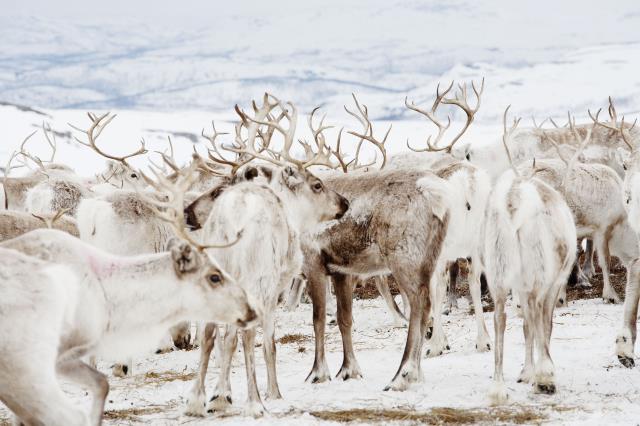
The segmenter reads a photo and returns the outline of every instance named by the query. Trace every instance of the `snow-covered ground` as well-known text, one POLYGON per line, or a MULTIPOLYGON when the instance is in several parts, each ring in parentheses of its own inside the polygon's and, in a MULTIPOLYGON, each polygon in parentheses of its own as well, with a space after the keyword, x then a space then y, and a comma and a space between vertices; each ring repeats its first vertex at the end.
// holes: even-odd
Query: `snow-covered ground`
MULTIPOLYGON (((416 385, 406 392, 382 392, 383 388, 393 376, 400 361, 407 329, 395 328, 383 301, 379 299, 356 301, 354 307, 354 343, 364 379, 343 382, 335 379, 328 383, 314 385, 303 382, 313 363, 313 343, 310 305, 303 305, 294 313, 279 311, 276 339, 288 335, 299 335, 294 343, 278 343, 278 377, 284 400, 264 402, 270 412, 265 418, 257 420, 242 415, 242 408, 247 395, 243 358, 240 350, 236 355, 231 379, 234 405, 230 416, 211 414, 206 418, 190 418, 182 414, 198 361, 199 351, 175 352, 136 360, 133 377, 122 379, 110 377, 111 389, 106 407, 106 424, 208 424, 214 419, 217 424, 323 424, 334 416, 351 416, 365 423, 372 423, 372 418, 387 424, 390 412, 374 413, 378 410, 403 410, 414 415, 435 415, 424 419, 455 422, 455 416, 473 416, 477 420, 495 419, 488 423, 511 424, 526 416, 525 424, 540 423, 594 425, 611 424, 636 424, 640 415, 640 369, 625 369, 617 362, 613 348, 622 313, 622 305, 605 305, 598 299, 571 302, 569 308, 556 310, 551 348, 556 370, 558 393, 553 396, 534 395, 530 385, 515 383, 524 359, 523 323, 509 306, 505 344, 505 373, 512 404, 497 410, 489 408, 487 395, 493 371, 493 353, 475 353, 475 327, 473 318, 466 314, 467 303, 461 299, 461 308, 445 319, 445 327, 452 350, 438 358, 423 359, 424 383, 416 385), (443 412, 440 407, 453 408, 443 412)), ((328 326, 327 358, 330 369, 335 375, 342 361, 340 336, 337 326, 328 326)), ((261 389, 266 389, 266 372, 261 349, 257 347, 258 382, 261 389)), ((83 391, 68 386, 74 399, 88 408, 89 399, 83 391)), ((210 368, 206 390, 211 397, 218 372, 218 368, 210 368)), ((485 313, 487 324, 492 331, 492 313, 485 313)), ((9 415, 5 409, 0 408, 0 423, 9 415)), ((98 363, 102 371, 109 372, 108 363, 98 363)))
MULTIPOLYGON (((611 6, 586 0, 540 0, 535 2, 366 0, 310 2, 272 1, 204 2, 193 0, 176 2, 116 0, 106 2, 22 0, 0 12, 0 167, 25 136, 48 121, 59 138, 57 158, 88 177, 102 170, 104 159, 73 142, 68 124, 87 125, 86 111, 119 113, 98 142, 105 150, 116 154, 130 152, 142 137, 150 150, 166 150, 166 136, 172 136, 179 160, 186 160, 194 148, 206 152, 199 132, 214 120, 219 131, 233 131, 234 103, 246 107, 266 90, 295 103, 303 116, 320 104, 329 124, 350 129, 358 129, 341 107, 351 103, 351 92, 367 105, 378 134, 394 125, 387 147, 389 154, 405 151, 407 138, 416 145, 435 129, 404 107, 404 97, 429 105, 439 82, 487 79, 480 112, 463 140, 483 145, 501 136, 501 115, 507 105, 529 125, 529 117, 564 119, 568 109, 585 121, 587 110, 606 106, 606 98, 613 95, 620 114, 636 117, 640 111, 640 4, 633 0, 620 1, 611 6)), ((440 417, 407 418, 407 422, 423 421, 444 423, 470 415, 501 423, 624 424, 637 424, 640 417, 640 369, 624 370, 614 357, 613 342, 621 320, 622 306, 603 305, 599 300, 580 300, 557 312, 552 343, 559 393, 553 397, 532 395, 529 386, 514 383, 525 355, 520 320, 509 310, 505 366, 512 404, 502 411, 488 411, 486 397, 493 369, 493 354, 474 352, 475 322, 461 310, 448 317, 445 324, 452 352, 423 362, 425 382, 404 393, 381 392, 398 367, 407 330, 394 328, 390 316, 379 300, 356 301, 354 342, 364 375, 362 380, 311 385, 303 382, 314 360, 310 305, 303 305, 296 313, 280 312, 277 337, 301 333, 301 342, 279 345, 278 370, 284 401, 266 401, 270 415, 258 421, 240 415, 246 394, 245 375, 239 355, 232 377, 236 416, 195 419, 181 415, 197 364, 198 352, 175 352, 137 360, 133 378, 112 378, 105 423, 205 424, 213 420, 223 424, 316 423, 351 416, 363 422, 387 422, 386 414, 372 410, 395 409, 440 417)), ((338 327, 328 328, 328 362, 335 375, 342 360, 338 327)), ((27 145, 28 151, 47 159, 49 150, 40 131, 27 145)), ((68 387, 77 402, 89 403, 83 391, 68 387)), ((263 388, 266 380, 260 349, 258 379, 263 388)), ((211 394, 218 369, 212 369, 206 386, 211 394)), ((304 120, 300 120, 298 136, 308 136, 304 120)), ((9 416, 0 405, 0 426, 9 416)), ((132 164, 144 168, 147 159, 134 159, 132 164)), ((490 331, 493 316, 486 314, 490 331)), ((463 118, 458 110, 455 125, 463 118)), ((107 362, 99 367, 109 372, 107 362)))

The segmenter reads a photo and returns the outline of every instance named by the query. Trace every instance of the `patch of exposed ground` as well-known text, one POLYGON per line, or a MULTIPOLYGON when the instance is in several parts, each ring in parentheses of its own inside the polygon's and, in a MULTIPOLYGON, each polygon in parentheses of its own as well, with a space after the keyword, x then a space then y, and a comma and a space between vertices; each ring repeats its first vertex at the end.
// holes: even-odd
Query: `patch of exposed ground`
POLYGON ((410 409, 361 409, 314 411, 310 412, 311 415, 322 420, 349 423, 349 422, 372 423, 405 422, 439 425, 490 424, 500 423, 513 424, 524 424, 541 423, 549 418, 549 410, 560 412, 572 409, 571 408, 558 406, 534 406, 512 405, 514 406, 484 409, 472 409, 439 407, 426 411, 417 411, 410 409))

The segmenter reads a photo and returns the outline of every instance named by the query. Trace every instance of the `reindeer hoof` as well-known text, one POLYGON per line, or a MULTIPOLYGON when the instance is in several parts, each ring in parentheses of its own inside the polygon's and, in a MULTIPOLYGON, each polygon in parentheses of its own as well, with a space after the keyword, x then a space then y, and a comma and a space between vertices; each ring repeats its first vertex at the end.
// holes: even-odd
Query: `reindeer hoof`
POLYGON ((177 339, 174 342, 175 347, 179 350, 189 350, 193 349, 193 347, 190 343, 190 335, 188 336, 184 336, 183 338, 177 339))
POLYGON ((331 376, 329 375, 328 371, 323 372, 319 371, 312 370, 304 381, 314 384, 326 382, 331 380, 331 376))
POLYGON ((556 388, 555 384, 549 383, 551 384, 542 384, 538 383, 540 384, 536 384, 536 389, 537 393, 542 394, 550 395, 555 394, 556 390, 556 388))
POLYGON ((633 358, 625 356, 618 355, 618 359, 621 364, 625 367, 628 368, 632 368, 635 366, 635 362, 633 358))
POLYGON ((433 332, 433 327, 428 327, 426 334, 426 338, 427 340, 431 339, 433 332))
MULTIPOLYGON (((232 397, 229 395, 228 394, 225 398, 225 400, 228 402, 226 403, 232 404, 232 397)), ((214 395, 210 400, 210 402, 212 402, 219 399, 220 395, 214 395)))

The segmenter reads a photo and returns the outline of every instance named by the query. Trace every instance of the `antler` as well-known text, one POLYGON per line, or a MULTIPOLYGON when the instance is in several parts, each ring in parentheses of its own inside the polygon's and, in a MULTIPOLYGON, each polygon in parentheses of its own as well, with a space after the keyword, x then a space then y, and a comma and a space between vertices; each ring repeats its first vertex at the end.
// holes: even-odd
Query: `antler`
MULTIPOLYGON (((273 96, 265 92, 262 106, 258 107, 256 103, 252 102, 255 117, 250 117, 236 105, 235 110, 241 120, 235 126, 235 139, 233 145, 219 145, 216 141, 218 136, 224 134, 216 131, 215 126, 212 121, 213 135, 209 136, 205 135, 203 130, 202 135, 209 140, 211 147, 209 151, 209 158, 216 163, 231 167, 231 175, 235 173, 239 168, 256 158, 281 165, 283 163, 270 156, 265 155, 275 128, 269 127, 266 132, 261 132, 260 125, 268 125, 274 120, 281 121, 284 117, 288 117, 291 126, 291 118, 284 109, 276 120, 270 113, 280 102, 272 103, 268 99, 273 96), (222 154, 222 150, 236 154, 236 160, 229 160, 222 154), (260 147, 256 147, 256 137, 260 138, 262 142, 260 147), (247 132, 247 139, 243 138, 242 133, 243 127, 247 132)), ((279 131, 286 132, 278 123, 279 131)), ((295 132, 295 125, 291 133, 295 132)), ((291 145, 293 136, 291 136, 291 145)))
POLYGON ((140 148, 136 151, 130 154, 122 156, 117 156, 109 154, 105 152, 97 146, 96 142, 104 129, 117 115, 116 114, 112 115, 108 112, 100 116, 95 115, 94 113, 88 112, 87 114, 91 122, 90 126, 86 131, 74 125, 68 123, 71 128, 87 135, 87 142, 80 140, 78 137, 74 136, 74 138, 77 142, 94 150, 95 152, 104 157, 121 163, 130 167, 127 161, 130 158, 141 155, 146 154, 147 152, 144 139, 142 139, 140 148))
POLYGON ((48 227, 46 228, 52 229, 55 223, 67 213, 72 209, 68 208, 65 208, 57 211, 54 216, 50 217, 45 217, 37 215, 32 213, 32 216, 42 221, 48 227))
MULTIPOLYGON (((305 150, 305 162, 301 165, 302 169, 316 165, 325 166, 334 169, 342 165, 341 153, 332 151, 331 147, 327 145, 323 131, 332 128, 333 126, 324 125, 325 115, 321 118, 317 128, 314 128, 313 121, 314 114, 321 108, 316 106, 312 111, 308 118, 308 125, 312 133, 317 151, 315 152, 307 142, 300 142, 305 150), (337 165, 331 161, 331 156, 335 154, 340 164, 337 165)), ((342 129, 339 134, 338 144, 339 145, 342 129)), ((339 151, 339 146, 336 147, 339 151)))
POLYGON ((608 97, 609 101, 608 111, 610 118, 610 123, 607 123, 598 121, 598 117, 593 117, 590 110, 588 112, 590 117, 594 122, 596 124, 606 128, 620 133, 624 143, 629 147, 632 152, 635 149, 633 144, 630 140, 630 131, 634 128, 637 123, 637 117, 633 124, 627 129, 625 126, 625 119, 623 115, 620 125, 618 125, 617 120, 617 113, 613 104, 612 98, 608 97))
MULTIPOLYGON (((226 248, 236 243, 241 237, 242 231, 238 233, 236 240, 226 244, 220 245, 203 245, 195 241, 186 230, 186 226, 184 218, 184 195, 195 181, 195 171, 199 165, 194 161, 187 168, 176 171, 176 177, 173 182, 157 170, 157 166, 152 166, 151 170, 156 180, 150 178, 140 171, 140 173, 146 183, 158 192, 155 197, 144 192, 137 191, 143 201, 146 202, 156 216, 170 225, 178 237, 184 240, 201 252, 210 248, 226 248)), ((166 162, 168 158, 164 155, 162 159, 166 162)))
POLYGON ((358 163, 362 145, 365 139, 371 143, 379 150, 382 155, 382 161, 380 169, 383 169, 386 164, 387 158, 386 148, 385 144, 392 128, 391 124, 381 141, 376 138, 373 133, 373 127, 368 115, 368 109, 366 105, 361 105, 354 93, 351 94, 357 109, 357 113, 350 110, 345 106, 344 107, 345 111, 359 121, 363 127, 363 133, 358 133, 354 131, 349 131, 347 132, 361 139, 358 142, 354 159, 351 163, 354 170, 360 168, 368 167, 376 163, 377 159, 374 156, 374 159, 370 164, 360 165, 358 163))
POLYGON ((507 140, 511 138, 512 133, 515 131, 521 119, 521 118, 514 119, 513 123, 509 129, 507 129, 507 115, 511 105, 509 105, 505 110, 503 117, 503 137, 502 137, 504 149, 505 149, 509 162, 515 174, 519 177, 520 175, 512 160, 512 156, 508 147, 507 140))
POLYGON ((47 142, 51 148, 52 152, 50 158, 47 162, 51 163, 54 161, 57 150, 57 142, 54 131, 52 129, 49 123, 43 121, 42 125, 42 129, 47 142))
POLYGON ((236 105, 235 110, 240 119, 235 128, 235 140, 233 146, 217 145, 215 139, 219 133, 214 130, 214 135, 208 138, 211 143, 210 157, 212 161, 232 167, 232 173, 255 158, 282 166, 291 163, 302 169, 314 166, 324 166, 335 168, 339 167, 331 161, 331 156, 335 154, 327 144, 323 131, 332 127, 324 124, 325 117, 321 118, 317 127, 314 126, 314 116, 319 108, 313 110, 308 119, 308 124, 313 135, 315 150, 310 144, 299 140, 305 151, 305 159, 295 158, 291 152, 294 142, 298 116, 296 107, 290 102, 284 103, 270 93, 265 93, 261 107, 252 101, 254 116, 250 116, 236 105), (282 150, 275 150, 271 145, 272 138, 275 131, 283 136, 282 150), (229 160, 223 156, 221 150, 225 150, 236 154, 236 160, 229 160), (247 132, 247 138, 243 139, 242 132, 243 127, 247 132), (276 108, 280 111, 277 115, 273 112, 276 108), (256 139, 258 138, 262 141, 258 146, 256 139), (288 125, 283 124, 286 118, 288 125))
POLYGON ((481 98, 484 88, 484 77, 478 90, 474 81, 471 82, 471 86, 476 98, 476 104, 474 108, 469 106, 468 101, 467 84, 458 85, 458 90, 455 94, 453 99, 445 97, 453 87, 454 81, 450 85, 444 92, 440 93, 440 85, 438 84, 436 92, 436 97, 430 111, 424 110, 420 108, 413 102, 409 105, 408 98, 405 98, 405 106, 410 109, 423 115, 438 127, 438 133, 432 144, 431 139, 431 134, 426 140, 427 147, 423 149, 412 148, 407 140, 407 146, 412 150, 416 152, 424 152, 428 151, 432 152, 445 151, 450 153, 454 145, 466 131, 473 121, 481 103, 481 98), (440 104, 451 105, 456 105, 466 113, 466 120, 465 124, 448 145, 438 148, 437 145, 451 125, 451 119, 448 115, 446 125, 440 122, 435 116, 436 110, 440 104))

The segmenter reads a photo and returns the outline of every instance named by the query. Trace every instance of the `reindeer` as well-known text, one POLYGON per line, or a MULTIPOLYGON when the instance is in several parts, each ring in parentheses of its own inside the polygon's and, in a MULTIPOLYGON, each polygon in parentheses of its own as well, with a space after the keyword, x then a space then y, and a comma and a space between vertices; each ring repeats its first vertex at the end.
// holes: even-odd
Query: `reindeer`
MULTIPOLYGON (((407 146, 414 152, 395 156, 390 159, 389 166, 401 170, 429 170, 450 183, 453 189, 450 195, 451 213, 449 220, 449 231, 443 247, 441 256, 451 265, 460 258, 470 260, 469 286, 477 323, 476 349, 481 352, 490 350, 490 340, 484 321, 481 298, 480 269, 471 262, 476 255, 479 244, 479 230, 484 219, 484 213, 491 187, 490 178, 484 170, 466 161, 457 159, 452 153, 453 148, 470 126, 479 108, 484 85, 484 79, 479 88, 472 82, 471 86, 477 101, 474 108, 470 107, 467 98, 467 84, 460 85, 454 98, 446 97, 453 87, 453 82, 441 93, 439 84, 436 93, 436 97, 429 111, 405 100, 406 107, 424 116, 438 128, 438 133, 434 139, 430 135, 427 139, 425 148, 413 148, 407 141, 407 146), (438 146, 451 124, 450 116, 446 124, 437 119, 435 114, 440 105, 452 105, 458 107, 465 113, 466 119, 464 126, 451 140, 448 145, 438 146)), ((441 324, 442 301, 441 296, 444 291, 440 290, 431 292, 434 297, 431 306, 434 321, 433 332, 428 343, 427 356, 439 356, 449 346, 441 324)), ((455 289, 456 273, 457 269, 449 268, 449 311, 456 300, 455 289)), ((440 273, 434 281, 434 286, 442 282, 440 273)))
POLYGON ((49 217, 43 217, 22 212, 16 211, 0 211, 0 241, 5 241, 19 236, 36 229, 47 228, 60 230, 68 233, 78 238, 79 235, 76 221, 73 218, 65 217, 66 210, 60 210, 56 215, 49 217))
MULTIPOLYGON (((255 300, 263 314, 261 320, 265 340, 263 346, 268 376, 267 398, 281 399, 276 375, 275 320, 274 315, 279 295, 300 271, 302 263, 302 253, 300 247, 300 235, 314 227, 317 223, 341 218, 348 208, 348 202, 336 192, 326 189, 322 181, 305 169, 323 163, 324 145, 316 139, 318 152, 303 160, 296 159, 290 154, 297 122, 297 110, 291 102, 286 105, 271 95, 265 94, 262 107, 255 109, 255 117, 250 117, 236 106, 241 121, 236 128, 236 144, 226 149, 236 152, 243 159, 233 164, 236 183, 220 189, 219 193, 206 193, 187 208, 185 213, 192 228, 202 228, 202 241, 224 240, 243 229, 245 237, 229 251, 214 251, 215 256, 255 300), (260 153, 269 147, 271 135, 260 128, 275 129, 284 136, 284 147, 273 157, 260 153), (276 167, 264 165, 252 166, 245 160, 253 158, 273 163, 276 167), (247 132, 246 142, 240 132, 244 127, 247 132), (262 140, 261 149, 255 139, 259 134, 262 140), (288 129, 284 128, 283 119, 288 121, 288 129), (273 117, 276 106, 281 112, 273 117)), ((229 379, 231 360, 237 344, 237 328, 229 325, 225 334, 221 375, 209 408, 221 410, 232 401, 229 379)), ((216 329, 211 323, 205 329, 202 342, 200 372, 189 399, 188 414, 203 415, 205 407, 204 379, 216 329)), ((243 344, 248 384, 248 400, 247 413, 256 416, 262 415, 264 407, 258 391, 255 374, 254 344, 255 330, 245 330, 243 334, 243 344)), ((219 157, 220 164, 226 161, 219 157)))
MULTIPOLYGON (((439 257, 447 231, 450 215, 447 199, 452 190, 448 183, 432 173, 424 171, 371 171, 355 170, 353 166, 348 174, 329 173, 323 176, 324 185, 349 199, 350 208, 340 220, 318 228, 303 241, 304 262, 303 272, 308 280, 308 288, 313 304, 313 317, 316 346, 314 365, 307 378, 310 383, 326 382, 330 377, 324 354, 324 334, 326 318, 326 291, 328 279, 332 279, 337 299, 337 319, 343 342, 343 364, 337 376, 345 380, 362 376, 356 359, 351 338, 352 316, 352 275, 361 278, 372 276, 392 274, 409 300, 410 314, 407 341, 401 363, 394 378, 385 389, 404 390, 421 378, 420 361, 423 338, 426 332, 430 301, 429 286, 433 275, 438 268, 445 269, 439 263, 439 257)), ((382 153, 382 166, 387 162, 384 146, 390 131, 381 140, 375 137, 366 106, 358 107, 359 119, 365 129, 362 133, 350 132, 361 140, 373 143, 382 153)), ((349 171, 349 164, 357 164, 358 153, 353 162, 345 162, 340 153, 338 137, 338 148, 333 152, 339 162, 329 167, 349 171)), ((321 125, 314 133, 315 138, 324 142, 321 125)))
MULTIPOLYGON (((622 199, 623 205, 628 215, 628 221, 637 236, 640 231, 640 183, 640 156, 638 149, 637 133, 632 133, 635 123, 630 127, 626 125, 623 117, 620 124, 616 123, 609 124, 593 121, 612 130, 616 130, 631 152, 621 165, 626 171, 623 184, 622 199)), ((627 284, 626 284, 622 326, 616 338, 616 352, 619 362, 627 368, 635 367, 634 351, 637 335, 637 321, 640 296, 640 260, 636 257, 627 267, 627 284)))
POLYGON ((115 189, 131 189, 139 177, 128 162, 130 158, 146 154, 147 150, 143 139, 139 148, 132 153, 120 156, 109 154, 99 147, 96 142, 104 129, 116 116, 109 113, 99 116, 92 113, 88 113, 91 124, 87 130, 83 130, 76 126, 69 124, 73 129, 86 135, 87 141, 81 140, 78 136, 73 137, 78 143, 88 147, 109 160, 106 172, 98 176, 96 182, 91 181, 74 176, 66 176, 58 177, 50 176, 40 182, 28 191, 26 199, 26 207, 27 211, 41 215, 50 214, 62 208, 69 210, 69 214, 75 217, 79 203, 84 199, 93 197, 97 193, 111 192, 115 189))
MULTIPOLYGON (((624 170, 619 160, 625 157, 625 152, 629 152, 628 146, 617 130, 616 124, 618 117, 613 101, 609 98, 608 112, 611 120, 607 127, 603 125, 593 129, 591 123, 577 124, 569 117, 569 123, 573 121, 573 127, 568 124, 562 127, 554 123, 554 128, 546 129, 534 123, 534 127, 517 129, 512 136, 514 144, 511 155, 515 164, 528 160, 556 157, 557 150, 548 138, 552 139, 562 147, 574 152, 585 134, 591 129, 591 146, 580 155, 586 162, 603 164, 612 168, 623 178, 624 170), (576 140, 575 131, 580 135, 580 139, 576 140)), ((467 160, 485 169, 494 181, 505 171, 510 167, 500 139, 496 138, 491 143, 475 147, 470 143, 459 145, 453 153, 456 157, 467 160)), ((638 137, 640 131, 631 126, 626 126, 630 137, 638 137)))
MULTIPOLYGON (((51 154, 49 159, 42 160, 38 157, 29 153, 26 148, 26 144, 37 131, 31 132, 22 142, 17 150, 13 152, 4 168, 4 177, 2 180, 2 204, 6 210, 23 211, 27 211, 27 195, 30 190, 48 178, 58 179, 71 178, 75 177, 75 172, 68 166, 54 162, 55 157, 57 150, 57 143, 49 125, 43 122, 42 129, 47 142, 51 149, 51 154), (10 171, 28 166, 32 170, 23 176, 17 177, 9 177, 10 171), (21 164, 13 166, 12 164, 14 160, 18 160, 21 164), (35 170, 31 164, 36 165, 35 170)), ((55 211, 49 213, 55 213, 55 211)))
POLYGON ((182 217, 182 188, 191 183, 187 174, 173 185, 167 187, 169 202, 156 202, 154 209, 159 216, 171 222, 180 238, 172 243, 168 252, 128 257, 113 256, 58 230, 37 230, 0 244, 2 268, 6 278, 1 285, 0 334, 5 345, 0 353, 0 384, 0 399, 13 411, 20 421, 29 424, 73 425, 100 424, 108 387, 106 377, 82 361, 81 357, 93 355, 111 358, 143 353, 154 347, 169 327, 184 320, 218 321, 244 327, 251 326, 257 317, 254 307, 250 305, 245 292, 235 281, 205 250, 213 247, 197 244, 186 234, 182 217), (89 418, 75 407, 61 391, 58 376, 87 387, 94 394, 89 418), (18 333, 13 325, 19 321, 21 325, 18 333))
MULTIPOLYGON (((549 350, 552 327, 553 312, 560 291, 569 275, 576 256, 574 248, 576 233, 571 211, 561 195, 550 186, 536 176, 532 169, 526 175, 512 164, 512 169, 506 172, 498 179, 492 192, 487 207, 483 232, 484 248, 479 259, 485 268, 488 283, 495 305, 494 319, 495 333, 495 370, 490 398, 494 404, 503 404, 507 398, 503 375, 504 333, 506 323, 505 304, 509 289, 519 295, 524 315, 525 357, 524 367, 519 377, 518 382, 533 382, 536 393, 555 394, 554 370, 549 350), (537 351, 537 358, 534 362, 534 347, 537 351)), ((512 160, 508 145, 519 121, 515 119, 512 126, 507 130, 507 107, 503 120, 503 144, 507 157, 512 160)))
MULTIPOLYGON (((556 157, 557 150, 551 142, 549 138, 558 142, 561 149, 571 152, 575 151, 580 141, 591 127, 590 123, 574 125, 575 130, 581 136, 577 140, 574 132, 569 124, 562 127, 550 120, 555 127, 551 129, 543 129, 542 125, 537 125, 534 119, 534 126, 530 128, 520 128, 515 131, 512 137, 514 142, 512 149, 513 162, 517 164, 522 162, 556 157)), ((628 147, 615 129, 617 114, 613 101, 610 97, 608 111, 612 123, 592 130, 592 142, 581 155, 582 162, 602 164, 610 167, 616 171, 620 177, 624 177, 624 168, 620 161, 628 155, 628 147)), ((464 158, 489 172, 493 182, 504 171, 510 167, 500 140, 496 139, 490 143, 475 148, 470 144, 462 144, 453 153, 459 158, 464 158)), ((595 270, 593 264, 593 241, 588 238, 586 246, 586 261, 579 276, 579 286, 589 286, 588 280, 592 277, 595 270)), ((629 128, 629 133, 635 137, 640 134, 637 129, 629 128)), ((568 121, 572 122, 570 115, 568 121)))
MULTIPOLYGON (((622 200, 622 182, 615 171, 607 166, 595 163, 577 163, 577 160, 591 141, 598 122, 597 113, 591 128, 587 129, 586 134, 581 137, 575 124, 575 119, 570 118, 569 127, 579 143, 574 154, 569 160, 563 154, 557 141, 547 134, 549 141, 557 150, 559 159, 550 159, 536 160, 534 171, 536 177, 551 186, 563 196, 572 211, 578 238, 589 238, 593 240, 598 254, 598 262, 602 271, 604 284, 602 297, 608 303, 619 303, 620 299, 611 285, 609 275, 610 251, 619 257, 624 262, 629 262, 637 256, 638 248, 637 236, 629 224, 622 200)), ((532 167, 526 162, 518 166, 522 173, 532 167)), ((585 276, 583 281, 589 283, 585 276)))

